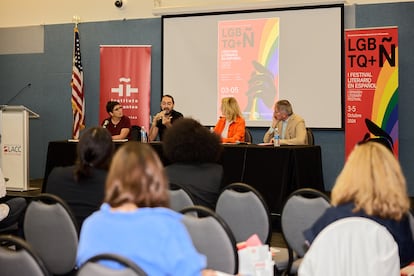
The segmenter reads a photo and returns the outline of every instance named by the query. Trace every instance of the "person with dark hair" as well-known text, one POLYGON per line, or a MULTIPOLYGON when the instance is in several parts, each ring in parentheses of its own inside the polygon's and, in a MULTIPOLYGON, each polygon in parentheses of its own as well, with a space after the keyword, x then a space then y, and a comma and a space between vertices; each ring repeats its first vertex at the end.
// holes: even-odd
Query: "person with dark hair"
POLYGON ((274 142, 273 139, 275 131, 278 131, 280 135, 280 145, 304 145, 308 144, 307 132, 304 119, 298 115, 294 113, 291 103, 287 100, 280 100, 275 103, 274 110, 272 125, 265 134, 263 140, 265 143, 274 142))
POLYGON ((182 114, 174 109, 175 102, 173 97, 170 95, 164 95, 161 100, 161 111, 153 117, 152 124, 149 133, 149 141, 155 141, 158 135, 161 142, 163 139, 164 133, 166 129, 171 127, 174 122, 178 119, 182 118, 183 116, 182 114))
POLYGON ((95 211, 98 210, 103 201, 104 195, 104 186, 107 173, 115 147, 110 134, 107 130, 101 127, 94 127, 86 130, 81 136, 77 146, 77 160, 75 166, 61 167, 55 167, 51 172, 48 177, 46 185, 46 192, 59 196, 69 205, 73 212, 80 228, 84 219, 95 211))
POLYGON ((131 125, 130 119, 127 116, 123 115, 123 107, 119 102, 115 101, 108 101, 106 105, 106 111, 110 116, 103 121, 101 125, 108 130, 111 134, 113 140, 126 139, 129 137, 131 125))
MULTIPOLYGON (((123 256, 134 262, 139 266, 149 275, 202 275, 213 272, 205 269, 206 265, 206 258, 197 252, 182 220, 183 215, 169 209, 168 182, 160 159, 150 145, 134 141, 130 141, 121 146, 115 154, 108 175, 105 188, 105 202, 98 211, 87 218, 81 231, 77 256, 77 265, 81 266, 90 257, 103 253, 111 253, 123 256)), ((105 265, 115 268, 115 264, 105 262, 105 265)))
POLYGON ((190 118, 183 118, 176 122, 165 134, 163 145, 163 150, 166 157, 172 164, 168 165, 165 169, 171 184, 175 184, 183 186, 190 192, 197 205, 202 205, 214 210, 219 193, 222 185, 223 169, 221 165, 217 163, 222 153, 222 147, 220 137, 214 133, 212 133, 205 127, 195 120, 190 118))

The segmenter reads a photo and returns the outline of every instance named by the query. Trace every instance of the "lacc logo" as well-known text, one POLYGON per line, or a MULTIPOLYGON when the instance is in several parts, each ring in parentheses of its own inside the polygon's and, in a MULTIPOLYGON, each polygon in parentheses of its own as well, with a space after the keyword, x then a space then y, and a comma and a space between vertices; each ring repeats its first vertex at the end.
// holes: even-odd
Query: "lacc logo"
POLYGON ((3 153, 8 154, 21 154, 23 149, 21 145, 4 145, 3 148, 3 153))

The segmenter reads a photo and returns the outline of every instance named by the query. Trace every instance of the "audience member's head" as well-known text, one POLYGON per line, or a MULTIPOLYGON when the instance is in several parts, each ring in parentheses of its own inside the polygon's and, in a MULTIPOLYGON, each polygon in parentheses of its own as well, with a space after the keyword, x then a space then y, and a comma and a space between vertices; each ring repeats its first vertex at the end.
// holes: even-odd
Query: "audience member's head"
POLYGON ((381 144, 373 141, 368 142, 357 145, 351 153, 342 171, 338 177, 335 185, 332 191, 332 204, 337 205, 349 202, 354 202, 357 210, 364 210, 367 214, 389 219, 400 220, 403 215, 409 211, 410 204, 406 189, 406 181, 399 163, 391 151, 381 144))
POLYGON ((231 97, 224 97, 226 98, 222 98, 221 109, 223 116, 225 116, 227 120, 231 121, 235 121, 237 117, 242 117, 242 113, 241 113, 239 105, 236 99, 237 98, 231 97))
POLYGON ((168 188, 168 183, 163 166, 158 156, 151 146, 147 144, 131 141, 126 143, 118 149, 113 158, 107 178, 105 190, 105 200, 110 206, 115 208, 127 203, 132 203, 139 207, 169 207, 168 188))
POLYGON ((103 169, 108 170, 114 150, 114 144, 112 140, 111 134, 105 128, 99 127, 95 127, 87 129, 83 132, 78 143, 77 148, 77 160, 75 168, 75 178, 78 180, 83 177, 87 177, 90 176, 92 168, 103 169))
POLYGON ((222 151, 221 141, 219 136, 211 132, 197 121, 190 118, 182 118, 174 123, 172 127, 167 130, 163 142, 164 155, 173 163, 181 162, 182 163, 201 163, 216 162, 219 158, 222 151))

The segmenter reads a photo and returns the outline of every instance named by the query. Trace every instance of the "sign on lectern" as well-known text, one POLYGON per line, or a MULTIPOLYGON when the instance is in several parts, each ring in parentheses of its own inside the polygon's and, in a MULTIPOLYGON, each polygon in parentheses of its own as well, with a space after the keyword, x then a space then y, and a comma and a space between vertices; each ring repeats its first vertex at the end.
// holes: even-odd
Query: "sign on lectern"
POLYGON ((6 178, 6 190, 22 191, 30 190, 29 183, 29 119, 34 118, 39 118, 38 114, 23 106, 16 106, 2 105, 0 108, 0 124, 1 146, 0 164, 5 178, 6 178))

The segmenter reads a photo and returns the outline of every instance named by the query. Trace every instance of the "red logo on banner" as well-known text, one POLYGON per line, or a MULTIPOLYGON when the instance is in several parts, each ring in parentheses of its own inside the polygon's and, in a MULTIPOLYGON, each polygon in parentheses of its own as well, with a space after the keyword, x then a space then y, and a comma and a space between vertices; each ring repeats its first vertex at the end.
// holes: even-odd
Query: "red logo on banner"
POLYGON ((151 65, 151 46, 101 46, 100 51, 100 112, 99 117, 100 123, 109 116, 105 108, 107 101, 118 101, 123 107, 124 115, 129 117, 132 125, 144 126, 148 129, 150 117, 150 97, 151 65))

